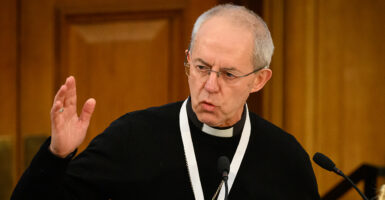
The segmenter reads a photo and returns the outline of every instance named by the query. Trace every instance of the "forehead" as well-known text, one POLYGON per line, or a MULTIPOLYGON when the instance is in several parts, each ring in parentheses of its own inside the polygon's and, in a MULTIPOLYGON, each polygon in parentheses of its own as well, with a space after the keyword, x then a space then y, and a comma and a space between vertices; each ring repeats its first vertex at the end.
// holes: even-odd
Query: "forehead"
POLYGON ((235 67, 242 71, 242 68, 249 70, 245 68, 252 68, 252 55, 254 44, 252 32, 247 28, 237 25, 233 22, 225 17, 219 17, 215 16, 203 23, 196 35, 192 52, 193 57, 197 59, 201 59, 212 65, 217 65, 221 67, 235 67))

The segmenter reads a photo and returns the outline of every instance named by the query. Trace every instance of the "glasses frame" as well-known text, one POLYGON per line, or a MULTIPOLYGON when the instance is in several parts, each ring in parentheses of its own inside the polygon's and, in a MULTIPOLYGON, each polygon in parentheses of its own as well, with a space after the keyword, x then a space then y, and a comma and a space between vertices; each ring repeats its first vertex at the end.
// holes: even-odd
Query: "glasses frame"
MULTIPOLYGON (((259 71, 263 69, 265 69, 269 66, 264 66, 260 67, 256 69, 249 73, 242 75, 234 75, 233 73, 234 79, 231 79, 231 81, 234 80, 241 78, 246 77, 259 71)), ((186 75, 189 76, 190 74, 190 70, 191 66, 189 62, 186 62, 184 63, 186 75)), ((208 73, 209 76, 211 73, 212 72, 216 73, 218 78, 220 77, 220 75, 224 72, 220 71, 217 71, 209 69, 206 69, 208 70, 204 70, 208 73)), ((196 68, 199 66, 192 66, 196 68)), ((198 68, 197 70, 199 70, 198 68)))

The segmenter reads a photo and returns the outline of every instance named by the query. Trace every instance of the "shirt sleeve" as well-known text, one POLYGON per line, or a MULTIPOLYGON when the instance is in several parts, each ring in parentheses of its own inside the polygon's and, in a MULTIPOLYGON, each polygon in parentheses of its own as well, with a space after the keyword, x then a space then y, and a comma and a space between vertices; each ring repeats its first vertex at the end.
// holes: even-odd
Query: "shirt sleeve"
POLYGON ((66 174, 67 167, 76 153, 76 151, 65 158, 60 158, 56 156, 49 151, 49 147, 51 139, 49 137, 43 144, 33 159, 30 165, 26 170, 20 179, 13 192, 11 198, 12 200, 25 199, 78 199, 73 191, 78 190, 82 191, 88 195, 92 199, 101 199, 94 196, 99 192, 80 183, 73 184, 70 182, 76 182, 76 180, 69 180, 66 174), (77 188, 71 188, 71 185, 76 185, 77 188))

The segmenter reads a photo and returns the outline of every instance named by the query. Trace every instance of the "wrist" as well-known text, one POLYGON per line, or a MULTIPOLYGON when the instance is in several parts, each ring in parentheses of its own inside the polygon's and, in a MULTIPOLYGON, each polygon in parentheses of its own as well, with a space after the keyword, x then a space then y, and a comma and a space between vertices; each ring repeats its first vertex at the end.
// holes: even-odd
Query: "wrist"
POLYGON ((76 152, 76 148, 75 151, 69 152, 62 152, 56 151, 54 147, 52 146, 52 142, 49 146, 49 148, 48 148, 51 153, 55 156, 63 159, 72 158, 75 154, 76 152))

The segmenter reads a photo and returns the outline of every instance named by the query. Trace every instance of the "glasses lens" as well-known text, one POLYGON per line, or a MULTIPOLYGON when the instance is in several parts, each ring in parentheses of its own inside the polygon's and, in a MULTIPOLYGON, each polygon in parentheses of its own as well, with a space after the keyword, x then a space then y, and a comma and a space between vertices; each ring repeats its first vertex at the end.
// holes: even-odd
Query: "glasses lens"
POLYGON ((232 71, 227 70, 223 70, 220 72, 220 76, 226 81, 229 82, 237 78, 237 74, 236 76, 232 71))
POLYGON ((237 77, 232 71, 226 70, 222 70, 219 72, 215 71, 210 68, 206 66, 204 66, 198 65, 192 68, 196 69, 194 71, 197 76, 203 81, 206 81, 210 75, 211 73, 215 73, 219 79, 224 79, 222 80, 229 83, 231 82, 237 78, 237 77))

